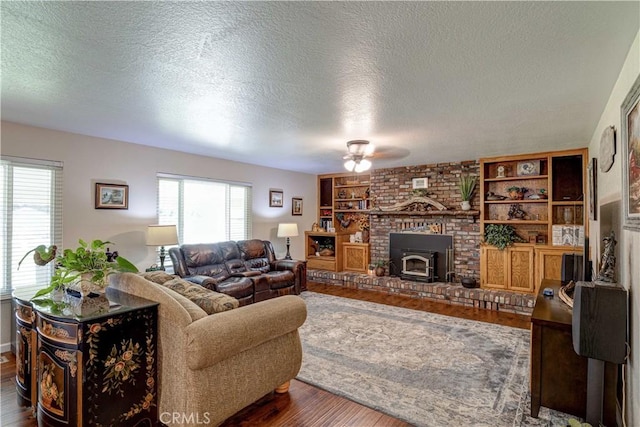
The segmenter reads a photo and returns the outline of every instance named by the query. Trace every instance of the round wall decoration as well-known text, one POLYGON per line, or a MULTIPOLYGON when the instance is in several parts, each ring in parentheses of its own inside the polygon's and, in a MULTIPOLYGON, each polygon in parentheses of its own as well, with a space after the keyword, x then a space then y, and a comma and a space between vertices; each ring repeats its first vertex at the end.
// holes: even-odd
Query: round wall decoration
POLYGON ((600 168, 602 173, 608 172, 611 168, 614 163, 614 158, 616 150, 615 139, 615 130, 614 126, 608 126, 603 132, 600 143, 600 168))

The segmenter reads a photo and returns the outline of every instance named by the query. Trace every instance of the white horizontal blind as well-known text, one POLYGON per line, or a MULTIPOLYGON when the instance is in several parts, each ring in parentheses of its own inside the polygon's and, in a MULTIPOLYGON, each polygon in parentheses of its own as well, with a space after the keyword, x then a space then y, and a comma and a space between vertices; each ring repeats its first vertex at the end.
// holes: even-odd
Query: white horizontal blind
POLYGON ((2 222, 2 229, 0 233, 0 277, 2 294, 7 294, 13 289, 30 286, 44 287, 48 285, 53 271, 53 262, 43 267, 36 265, 31 254, 23 261, 18 271, 18 264, 25 253, 39 245, 49 246, 54 244, 62 249, 62 163, 17 158, 3 156, 1 161, 0 198, 0 215, 2 222))
POLYGON ((158 224, 174 224, 178 227, 179 242, 184 243, 201 243, 248 239, 251 235, 251 189, 250 185, 187 177, 172 176, 163 174, 158 176, 158 224))

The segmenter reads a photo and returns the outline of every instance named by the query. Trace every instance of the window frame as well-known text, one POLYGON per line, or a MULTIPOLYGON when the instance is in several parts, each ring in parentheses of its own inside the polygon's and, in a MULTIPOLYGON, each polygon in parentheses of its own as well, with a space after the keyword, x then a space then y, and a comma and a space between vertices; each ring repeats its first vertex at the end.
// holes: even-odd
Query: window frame
POLYGON ((157 204, 156 215, 158 220, 158 224, 165 225, 174 225, 173 222, 169 224, 161 218, 161 203, 160 184, 162 180, 178 182, 178 219, 175 224, 177 228, 178 235, 178 239, 181 244, 185 243, 185 223, 184 202, 185 182, 194 182, 222 184, 226 186, 225 193, 225 232, 226 240, 235 240, 230 237, 231 229, 229 218, 230 212, 230 190, 232 187, 241 188, 245 191, 244 198, 244 211, 245 219, 244 228, 245 238, 250 239, 252 235, 252 206, 253 202, 252 197, 252 184, 245 182, 223 180, 211 178, 172 174, 166 173, 157 173, 157 204))
MULTIPOLYGON (((17 266, 15 258, 16 249, 13 245, 13 237, 15 233, 14 203, 15 195, 14 168, 25 168, 46 170, 52 173, 47 183, 50 187, 49 210, 49 238, 47 242, 41 242, 37 244, 55 245, 62 248, 63 228, 63 162, 1 155, 0 157, 3 166, 1 176, 3 193, 0 197, 0 209, 3 217, 2 230, 0 230, 0 245, 5 249, 0 253, 1 261, 0 266, 3 270, 0 285, 0 300, 10 299, 12 291, 16 289, 36 289, 48 286, 48 283, 40 282, 30 285, 13 285, 16 281, 17 266)), ((53 273, 53 262, 44 267, 37 267, 43 269, 42 274, 37 275, 37 280, 41 277, 50 277, 53 273)), ((25 264, 30 261, 29 257, 24 260, 25 264)), ((22 258, 22 253, 17 255, 22 258)))

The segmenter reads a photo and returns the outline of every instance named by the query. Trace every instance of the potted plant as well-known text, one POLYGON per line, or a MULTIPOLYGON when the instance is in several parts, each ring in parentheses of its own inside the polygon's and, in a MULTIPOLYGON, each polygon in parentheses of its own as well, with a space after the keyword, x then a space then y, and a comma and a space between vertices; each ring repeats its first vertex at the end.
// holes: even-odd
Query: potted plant
POLYGON ((390 265, 390 261, 387 259, 378 259, 378 260, 374 262, 375 274, 376 276, 381 277, 385 275, 387 266, 390 265))
POLYGON ((469 175, 461 175, 459 182, 459 188, 462 199, 462 203, 461 204, 462 210, 470 210, 471 208, 470 201, 476 185, 477 177, 469 175))
POLYGON ((521 243, 526 241, 517 234, 515 230, 511 225, 501 224, 490 224, 485 227, 484 238, 484 242, 497 247, 498 249, 503 250, 514 243, 521 243))
MULTIPOLYGON (((78 248, 74 250, 64 249, 63 254, 49 260, 54 260, 56 267, 49 286, 37 292, 34 299, 51 293, 55 290, 72 290, 84 297, 93 292, 98 294, 103 293, 108 284, 108 276, 118 272, 137 272, 138 270, 131 262, 121 256, 110 257, 106 245, 112 243, 108 241, 94 240, 89 244, 80 239, 78 248)), ((37 257, 41 258, 44 246, 40 246, 26 253, 25 258, 29 253, 34 252, 34 259, 38 264, 37 257)))
POLYGON ((524 199, 524 194, 529 191, 526 187, 512 186, 507 189, 509 196, 512 200, 520 200, 524 199))

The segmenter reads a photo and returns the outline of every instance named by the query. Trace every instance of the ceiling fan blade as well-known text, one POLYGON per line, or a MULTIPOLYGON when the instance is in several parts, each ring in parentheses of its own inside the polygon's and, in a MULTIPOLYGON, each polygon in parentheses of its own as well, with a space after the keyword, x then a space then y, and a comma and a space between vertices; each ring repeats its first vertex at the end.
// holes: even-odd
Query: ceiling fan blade
POLYGON ((389 146, 384 147, 378 147, 373 153, 370 157, 376 159, 400 159, 408 157, 411 151, 405 148, 389 146))

